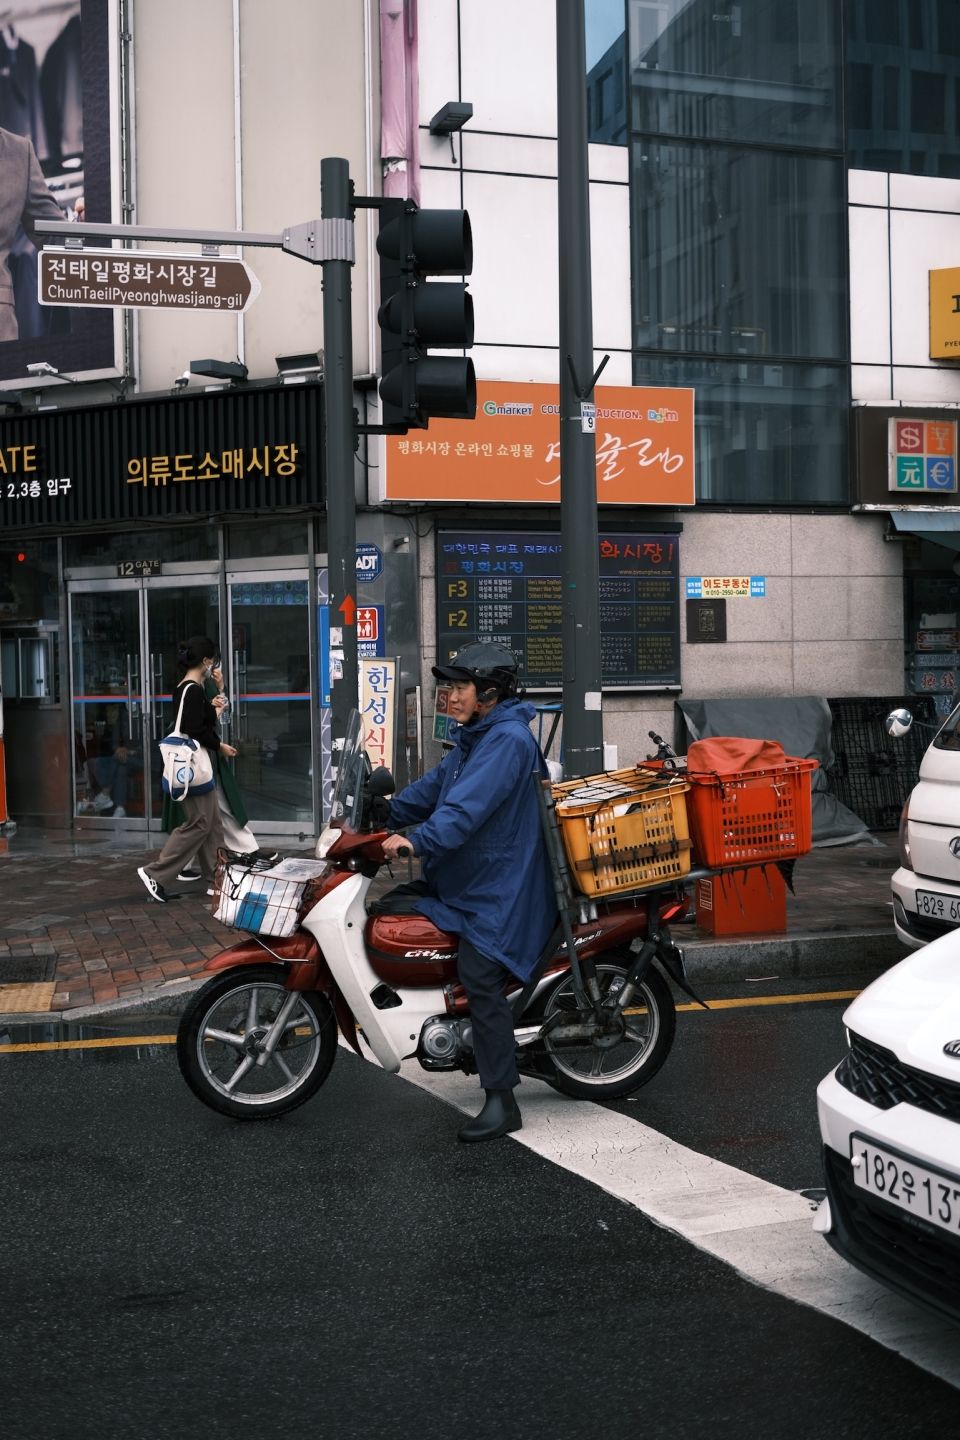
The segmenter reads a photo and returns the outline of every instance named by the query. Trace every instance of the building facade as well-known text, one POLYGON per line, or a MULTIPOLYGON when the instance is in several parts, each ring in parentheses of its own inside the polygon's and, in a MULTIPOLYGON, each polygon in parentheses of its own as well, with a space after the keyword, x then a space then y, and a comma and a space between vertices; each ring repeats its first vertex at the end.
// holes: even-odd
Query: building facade
MULTIPOLYGON (((645 754, 648 729, 670 734, 677 697, 932 694, 949 707, 959 664, 956 443, 960 380, 950 348, 960 221, 960 29, 951 0, 585 0, 594 342, 602 373, 597 429, 605 736, 624 764, 645 754)), ((23 0, 19 59, 33 51, 35 90, 0 80, 0 127, 29 138, 62 215, 94 221, 273 235, 319 214, 320 159, 345 156, 358 194, 408 194, 427 207, 467 208, 473 231, 479 417, 400 437, 361 436, 355 474, 366 643, 371 657, 395 657, 396 765, 401 777, 440 753, 429 666, 477 631, 515 645, 537 699, 556 700, 561 670, 557 466, 550 424, 559 372, 555 0, 287 0, 280 8, 246 0, 76 0, 57 9, 23 0), (452 136, 430 123, 451 99, 473 105, 470 121, 452 136)), ((168 723, 172 649, 187 633, 211 631, 225 656, 241 782, 257 829, 312 834, 322 815, 336 627, 326 610, 322 439, 323 333, 320 270, 271 246, 241 251, 260 288, 250 306, 36 307, 36 257, 20 239, 11 248, 18 336, 0 343, 0 460, 6 520, 0 540, 0 643, 11 816, 45 823, 157 828, 155 741, 168 723), (120 739, 129 756, 122 799, 103 781, 120 739), (209 359, 242 367, 246 377, 190 370, 209 359)), ((358 414, 375 423, 378 362, 376 212, 357 211, 352 350, 358 414)), ((175 263, 161 241, 135 245, 155 266, 175 263)), ((192 246, 189 286, 200 286, 203 255, 192 246)))

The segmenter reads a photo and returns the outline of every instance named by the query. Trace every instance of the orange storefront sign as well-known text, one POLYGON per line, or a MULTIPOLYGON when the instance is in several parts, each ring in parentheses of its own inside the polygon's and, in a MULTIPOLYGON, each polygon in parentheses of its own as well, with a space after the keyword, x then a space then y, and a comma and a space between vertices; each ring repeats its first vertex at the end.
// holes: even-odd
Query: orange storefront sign
MULTIPOLYGON (((428 430, 387 437, 385 498, 389 501, 427 501, 521 503, 560 501, 559 387, 551 384, 479 382, 476 420, 431 420, 428 430)), ((595 392, 597 501, 601 504, 692 506, 694 502, 694 390, 668 387, 597 387, 595 392)))

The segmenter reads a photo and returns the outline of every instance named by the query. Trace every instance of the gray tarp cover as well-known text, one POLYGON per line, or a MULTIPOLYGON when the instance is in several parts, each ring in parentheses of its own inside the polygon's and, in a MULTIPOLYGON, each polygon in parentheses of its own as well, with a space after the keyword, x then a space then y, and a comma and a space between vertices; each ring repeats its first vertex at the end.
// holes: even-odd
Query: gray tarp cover
POLYGON ((824 697, 686 699, 675 702, 682 717, 688 744, 693 740, 718 736, 736 736, 779 741, 787 755, 817 759, 821 765, 812 778, 813 844, 818 845, 843 843, 857 839, 869 838, 865 823, 830 792, 825 771, 835 760, 831 744, 832 715, 825 698, 824 697))

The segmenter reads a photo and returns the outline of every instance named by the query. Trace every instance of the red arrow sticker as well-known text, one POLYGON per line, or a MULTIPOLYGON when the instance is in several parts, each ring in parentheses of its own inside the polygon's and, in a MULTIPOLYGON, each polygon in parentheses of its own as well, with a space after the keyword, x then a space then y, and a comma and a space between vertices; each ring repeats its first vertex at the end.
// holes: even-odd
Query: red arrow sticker
POLYGON ((354 597, 348 594, 338 608, 339 612, 343 614, 345 624, 349 626, 354 625, 356 616, 356 603, 354 597))

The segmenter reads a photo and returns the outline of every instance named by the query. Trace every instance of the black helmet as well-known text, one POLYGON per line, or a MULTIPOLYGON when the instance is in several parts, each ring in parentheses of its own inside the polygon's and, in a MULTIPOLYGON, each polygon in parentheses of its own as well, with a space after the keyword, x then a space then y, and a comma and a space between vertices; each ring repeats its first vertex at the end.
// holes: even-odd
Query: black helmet
POLYGON ((501 697, 515 696, 519 691, 518 665, 515 657, 511 651, 494 643, 475 641, 460 648, 446 665, 432 666, 432 673, 438 679, 444 681, 473 681, 479 692, 493 685, 499 691, 501 697))

